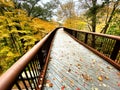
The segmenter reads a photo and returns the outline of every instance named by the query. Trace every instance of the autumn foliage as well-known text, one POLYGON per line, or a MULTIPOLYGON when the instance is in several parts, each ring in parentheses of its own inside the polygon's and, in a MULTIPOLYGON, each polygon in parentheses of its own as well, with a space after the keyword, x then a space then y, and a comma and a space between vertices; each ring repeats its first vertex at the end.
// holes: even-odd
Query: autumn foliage
POLYGON ((26 52, 38 41, 42 38, 49 32, 55 28, 57 26, 54 23, 42 20, 38 18, 30 19, 33 17, 28 17, 27 14, 27 12, 21 9, 16 8, 15 5, 12 0, 4 1, 6 0, 0 0, 0 73, 1 73, 7 69, 21 56, 26 52))

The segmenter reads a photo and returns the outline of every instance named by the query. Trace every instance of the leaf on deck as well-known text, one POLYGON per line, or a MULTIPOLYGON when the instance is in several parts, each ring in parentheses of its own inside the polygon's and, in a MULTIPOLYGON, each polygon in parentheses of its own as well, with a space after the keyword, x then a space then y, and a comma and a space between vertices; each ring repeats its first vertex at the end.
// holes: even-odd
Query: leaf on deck
POLYGON ((100 81, 103 81, 103 76, 98 76, 98 80, 100 81))
POLYGON ((52 84, 50 80, 46 80, 46 86, 49 87, 53 87, 53 82, 52 84))
POLYGON ((87 74, 82 74, 83 78, 87 81, 91 81, 93 79, 87 74))
POLYGON ((117 72, 117 74, 120 78, 120 72, 117 72))
POLYGON ((71 69, 69 68, 68 72, 71 72, 71 69))
POLYGON ((112 69, 112 67, 111 66, 107 66, 108 69, 112 69))
POLYGON ((76 88, 76 90, 82 90, 80 88, 76 88))
POLYGON ((62 85, 61 90, 64 90, 65 88, 65 86, 63 86, 62 85))
POLYGON ((98 75, 98 80, 101 81, 105 80, 103 79, 109 80, 109 77, 107 76, 100 75, 99 77, 98 75))
POLYGON ((74 86, 74 81, 72 80, 70 80, 70 85, 73 86, 74 86))
POLYGON ((118 83, 119 88, 120 87, 120 83, 118 83))

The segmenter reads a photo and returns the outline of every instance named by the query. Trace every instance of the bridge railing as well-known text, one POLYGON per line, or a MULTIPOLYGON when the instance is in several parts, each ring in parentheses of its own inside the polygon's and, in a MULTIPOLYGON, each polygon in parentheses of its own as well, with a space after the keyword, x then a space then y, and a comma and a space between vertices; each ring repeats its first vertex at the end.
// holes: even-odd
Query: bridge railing
POLYGON ((118 36, 116 36, 104 34, 97 33, 84 31, 77 30, 67 29, 69 28, 64 28, 64 30, 68 32, 70 34, 76 38, 81 42, 84 44, 88 44, 86 45, 89 46, 95 49, 106 56, 114 61, 115 63, 120 64, 120 37, 118 36))
MULTIPOLYGON (((48 59, 49 54, 49 50, 54 36, 58 28, 57 28, 54 30, 45 37, 39 42, 29 51, 22 57, 3 74, 0 78, 0 90, 11 90, 9 89, 15 90, 13 89, 18 90, 16 89, 20 90, 22 89, 29 90, 35 90, 33 89, 41 90, 42 86, 42 84, 45 72, 44 68, 47 68, 47 63, 46 63, 48 59)), ((118 64, 114 64, 114 62, 120 63, 120 37, 110 35, 98 34, 90 32, 81 31, 69 29, 68 28, 64 28, 64 30, 68 32, 73 38, 73 36, 78 39, 75 39, 81 41, 82 44, 85 45, 89 46, 94 48, 98 51, 99 51, 108 57, 107 59, 108 61, 110 57, 113 61, 110 63, 113 64, 115 67, 116 65, 119 70, 120 68, 120 67, 118 64)))
POLYGON ((18 90, 23 90, 21 89, 29 90, 33 90, 41 88, 40 82, 38 81, 42 81, 44 77, 41 77, 43 73, 43 67, 44 67, 46 63, 46 59, 48 54, 51 43, 56 31, 59 28, 56 28, 56 29, 52 31, 52 32, 47 35, 40 41, 29 51, 24 55, 14 64, 0 77, 0 90, 12 90, 10 89, 15 90, 13 89, 18 90))

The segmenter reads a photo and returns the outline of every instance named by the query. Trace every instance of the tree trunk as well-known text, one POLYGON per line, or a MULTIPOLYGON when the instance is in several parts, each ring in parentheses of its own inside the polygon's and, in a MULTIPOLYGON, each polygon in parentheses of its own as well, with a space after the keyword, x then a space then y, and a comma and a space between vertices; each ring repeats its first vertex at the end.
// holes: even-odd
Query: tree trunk
POLYGON ((116 9, 118 5, 118 1, 117 0, 113 7, 112 11, 108 20, 106 23, 106 24, 101 31, 101 33, 105 33, 104 34, 106 33, 108 28, 109 28, 110 23, 114 15, 116 9))
MULTIPOLYGON (((92 0, 93 5, 92 9, 93 7, 92 14, 92 32, 96 32, 96 19, 97 11, 96 4, 97 0, 92 0)), ((94 49, 95 45, 95 37, 96 36, 92 35, 92 46, 94 49)))

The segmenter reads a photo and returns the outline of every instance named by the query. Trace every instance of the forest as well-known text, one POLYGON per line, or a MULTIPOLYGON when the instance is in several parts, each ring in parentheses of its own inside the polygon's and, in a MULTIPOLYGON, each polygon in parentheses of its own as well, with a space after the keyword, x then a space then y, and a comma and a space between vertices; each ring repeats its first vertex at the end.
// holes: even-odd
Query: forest
POLYGON ((84 30, 86 31, 102 33, 106 34, 110 34, 120 36, 120 1, 118 0, 62 0, 64 1, 58 0, 48 0, 48 2, 44 2, 44 0, 0 0, 0 74, 4 72, 25 53, 32 47, 41 39, 48 33, 54 29, 59 26, 63 26, 80 30, 84 30))

